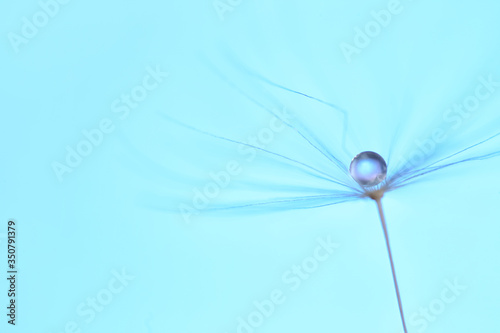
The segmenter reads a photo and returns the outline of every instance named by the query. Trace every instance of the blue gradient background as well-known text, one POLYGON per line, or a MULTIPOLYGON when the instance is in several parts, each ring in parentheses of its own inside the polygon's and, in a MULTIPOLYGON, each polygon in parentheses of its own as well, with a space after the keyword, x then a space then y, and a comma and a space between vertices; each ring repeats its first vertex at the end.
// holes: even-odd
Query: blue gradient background
MULTIPOLYGON (((271 107, 288 106, 296 117, 346 163, 361 150, 375 150, 388 159, 389 168, 443 123, 442 112, 475 91, 479 76, 500 78, 500 3, 493 1, 401 1, 402 11, 348 64, 339 46, 343 42, 352 43, 357 28, 372 20, 369 12, 387 8, 388 1, 334 2, 242 1, 220 19, 211 1, 69 2, 16 53, 8 39, 9 32, 20 34, 23 16, 30 18, 41 8, 35 0, 0 4, 2 96, 0 199, 0 219, 5 230, 9 218, 18 223, 18 323, 15 328, 6 325, 7 283, 1 283, 2 331, 60 333, 73 320, 82 332, 205 332, 236 332, 238 317, 246 317, 255 310, 253 302, 266 299, 275 288, 286 292, 286 301, 254 332, 402 332, 383 236, 374 202, 358 201, 317 209, 295 210, 265 208, 257 212, 233 211, 222 214, 199 214, 187 225, 177 209, 179 203, 190 203, 193 188, 201 188, 210 180, 209 172, 223 170, 229 160, 238 160, 243 172, 215 202, 270 198, 276 193, 293 193, 293 185, 322 185, 261 153, 250 163, 232 145, 211 140, 165 119, 165 115, 209 132, 242 141, 268 125, 271 116, 244 98, 219 77, 222 72, 261 103, 268 103, 269 92, 276 98, 271 107), (111 119, 116 128, 60 183, 51 166, 54 161, 64 162, 67 146, 75 147, 83 138, 82 131, 96 128, 103 118, 111 119), (329 236, 341 246, 293 293, 282 279, 283 273, 313 254, 318 239, 329 236), (125 120, 112 110, 112 102, 142 82, 149 66, 160 68, 170 74, 125 120), (134 279, 87 324, 76 308, 89 297, 95 297, 123 267, 134 279), (339 104, 349 112, 349 128, 343 129, 342 117, 310 101, 258 85, 245 69, 249 68, 281 84, 339 104), (351 156, 341 149, 338 140, 346 129, 351 156), (252 184, 253 193, 238 186, 252 184)), ((409 332, 498 332, 500 243, 498 170, 499 158, 459 165, 432 175, 410 186, 387 194, 384 203, 407 320, 439 298, 446 286, 444 280, 457 280, 468 288, 424 329, 409 322, 409 332)), ((500 90, 438 148, 438 154, 448 155, 499 132, 500 90)), ((267 148, 285 151, 308 163, 328 168, 328 162, 284 131, 267 148)), ((470 156, 497 151, 498 139, 475 151, 470 156)))

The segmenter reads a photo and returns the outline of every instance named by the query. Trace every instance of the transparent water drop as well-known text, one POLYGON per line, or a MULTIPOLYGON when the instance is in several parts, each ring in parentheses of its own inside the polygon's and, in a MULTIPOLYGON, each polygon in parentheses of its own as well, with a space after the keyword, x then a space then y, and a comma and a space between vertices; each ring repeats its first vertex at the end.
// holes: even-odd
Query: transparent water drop
POLYGON ((369 151, 365 151, 360 153, 354 157, 351 163, 349 171, 354 180, 359 184, 366 187, 375 186, 379 184, 386 179, 387 171, 387 165, 384 159, 378 154, 374 152, 369 151))

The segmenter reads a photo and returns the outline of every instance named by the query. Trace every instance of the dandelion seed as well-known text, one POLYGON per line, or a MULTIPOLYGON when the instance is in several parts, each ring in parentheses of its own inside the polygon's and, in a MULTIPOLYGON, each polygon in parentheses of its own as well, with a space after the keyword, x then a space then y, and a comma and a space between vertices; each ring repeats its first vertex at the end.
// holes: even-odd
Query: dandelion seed
MULTIPOLYGON (((224 135, 224 129, 210 131, 175 119, 163 114, 164 119, 192 133, 196 141, 205 141, 212 149, 232 147, 242 147, 259 155, 258 165, 260 173, 249 171, 222 184, 216 192, 203 189, 216 185, 212 179, 194 184, 191 196, 183 200, 193 214, 208 213, 228 213, 233 215, 235 211, 245 215, 331 206, 356 200, 371 199, 376 202, 387 250, 403 328, 407 332, 402 300, 396 276, 396 271, 389 239, 389 233, 381 201, 385 194, 415 182, 424 176, 458 164, 492 158, 500 155, 496 144, 500 138, 500 133, 484 132, 485 138, 478 136, 469 138, 466 145, 455 147, 455 151, 445 150, 449 146, 442 145, 416 162, 401 163, 406 158, 401 153, 412 153, 403 149, 394 150, 395 145, 387 146, 386 159, 374 151, 363 151, 352 158, 355 152, 349 151, 357 147, 358 139, 354 137, 356 132, 348 132, 347 120, 348 112, 336 104, 316 97, 309 93, 289 88, 256 74, 251 76, 264 85, 269 85, 283 93, 283 97, 293 96, 324 107, 333 114, 343 116, 335 123, 345 130, 338 135, 337 141, 332 144, 332 137, 322 137, 314 124, 307 126, 307 122, 313 117, 295 118, 289 121, 273 111, 273 107, 288 105, 268 91, 257 97, 226 77, 221 78, 247 101, 256 106, 256 113, 260 111, 281 121, 287 129, 286 136, 282 138, 288 146, 259 146, 230 135, 224 135), (483 152, 477 149, 487 147, 483 152), (218 192, 225 194, 219 198, 218 192)), ((165 195, 159 199, 150 196, 144 201, 149 206, 165 210, 165 201, 180 203, 176 192, 176 200, 166 200, 165 195)), ((394 136, 398 133, 386 131, 387 135, 394 136)), ((190 179, 184 173, 186 184, 190 179)), ((356 127, 356 120, 349 122, 356 127)), ((178 211, 178 207, 172 207, 172 211, 178 211)))
MULTIPOLYGON (((261 153, 263 158, 279 162, 271 164, 271 168, 284 167, 287 171, 295 170, 304 176, 326 185, 322 188, 307 187, 290 184, 275 186, 280 188, 290 195, 284 196, 267 197, 261 200, 248 196, 231 196, 229 200, 240 200, 228 202, 223 201, 212 202, 199 211, 204 213, 213 212, 226 212, 237 210, 242 213, 281 211, 295 209, 306 209, 330 206, 356 200, 369 198, 376 202, 385 240, 402 324, 405 333, 407 330, 403 308, 403 303, 399 288, 393 256, 390 244, 388 229, 382 205, 382 199, 385 193, 407 185, 425 175, 455 165, 467 162, 492 158, 500 155, 499 150, 488 153, 460 159, 455 159, 461 155, 500 137, 500 133, 495 134, 452 154, 434 160, 426 158, 427 166, 407 164, 389 170, 386 162, 382 156, 372 151, 364 151, 355 156, 347 169, 343 159, 323 145, 319 138, 312 139, 313 131, 300 124, 287 124, 297 139, 302 141, 310 152, 319 153, 320 158, 325 159, 335 166, 334 170, 325 171, 315 165, 317 161, 292 157, 272 149, 262 148, 228 137, 215 133, 211 133, 180 122, 169 117, 165 116, 168 121, 174 123, 205 137, 225 144, 245 146, 261 153), (343 177, 346 175, 350 176, 354 182, 343 177), (304 195, 296 194, 303 191, 304 195)), ((246 187, 245 193, 258 193, 267 194, 272 185, 253 181, 241 181, 246 187)), ((282 88, 293 94, 301 95, 337 110, 338 108, 333 104, 325 102, 300 92, 289 89, 282 88)), ((269 112, 268 108, 259 102, 255 104, 266 112, 269 112)), ((269 173, 280 174, 278 170, 268 169, 269 173)), ((240 191, 245 187, 238 186, 240 191)), ((148 199, 149 205, 153 201, 148 199)))

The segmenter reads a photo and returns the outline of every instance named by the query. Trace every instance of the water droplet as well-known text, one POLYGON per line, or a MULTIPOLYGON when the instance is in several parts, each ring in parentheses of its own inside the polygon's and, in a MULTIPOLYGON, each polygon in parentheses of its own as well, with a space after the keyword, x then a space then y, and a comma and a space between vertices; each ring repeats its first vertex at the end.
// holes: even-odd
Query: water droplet
POLYGON ((354 180, 360 185, 368 187, 377 185, 384 181, 386 177, 387 171, 387 165, 384 159, 378 154, 374 152, 368 151, 360 153, 354 157, 351 163, 349 171, 354 180))

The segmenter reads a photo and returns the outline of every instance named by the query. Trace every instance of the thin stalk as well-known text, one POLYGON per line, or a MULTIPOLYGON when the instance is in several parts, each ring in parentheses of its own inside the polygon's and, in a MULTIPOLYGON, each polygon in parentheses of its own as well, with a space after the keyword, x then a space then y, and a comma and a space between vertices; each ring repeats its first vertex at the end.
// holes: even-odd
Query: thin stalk
POLYGON ((384 234, 387 248, 390 261, 393 279, 398 301, 399 309, 404 331, 406 333, 408 332, 406 326, 401 298, 397 281, 395 269, 393 260, 392 255, 387 228, 384 214, 381 201, 381 197, 374 198, 375 202, 376 201, 384 234))

